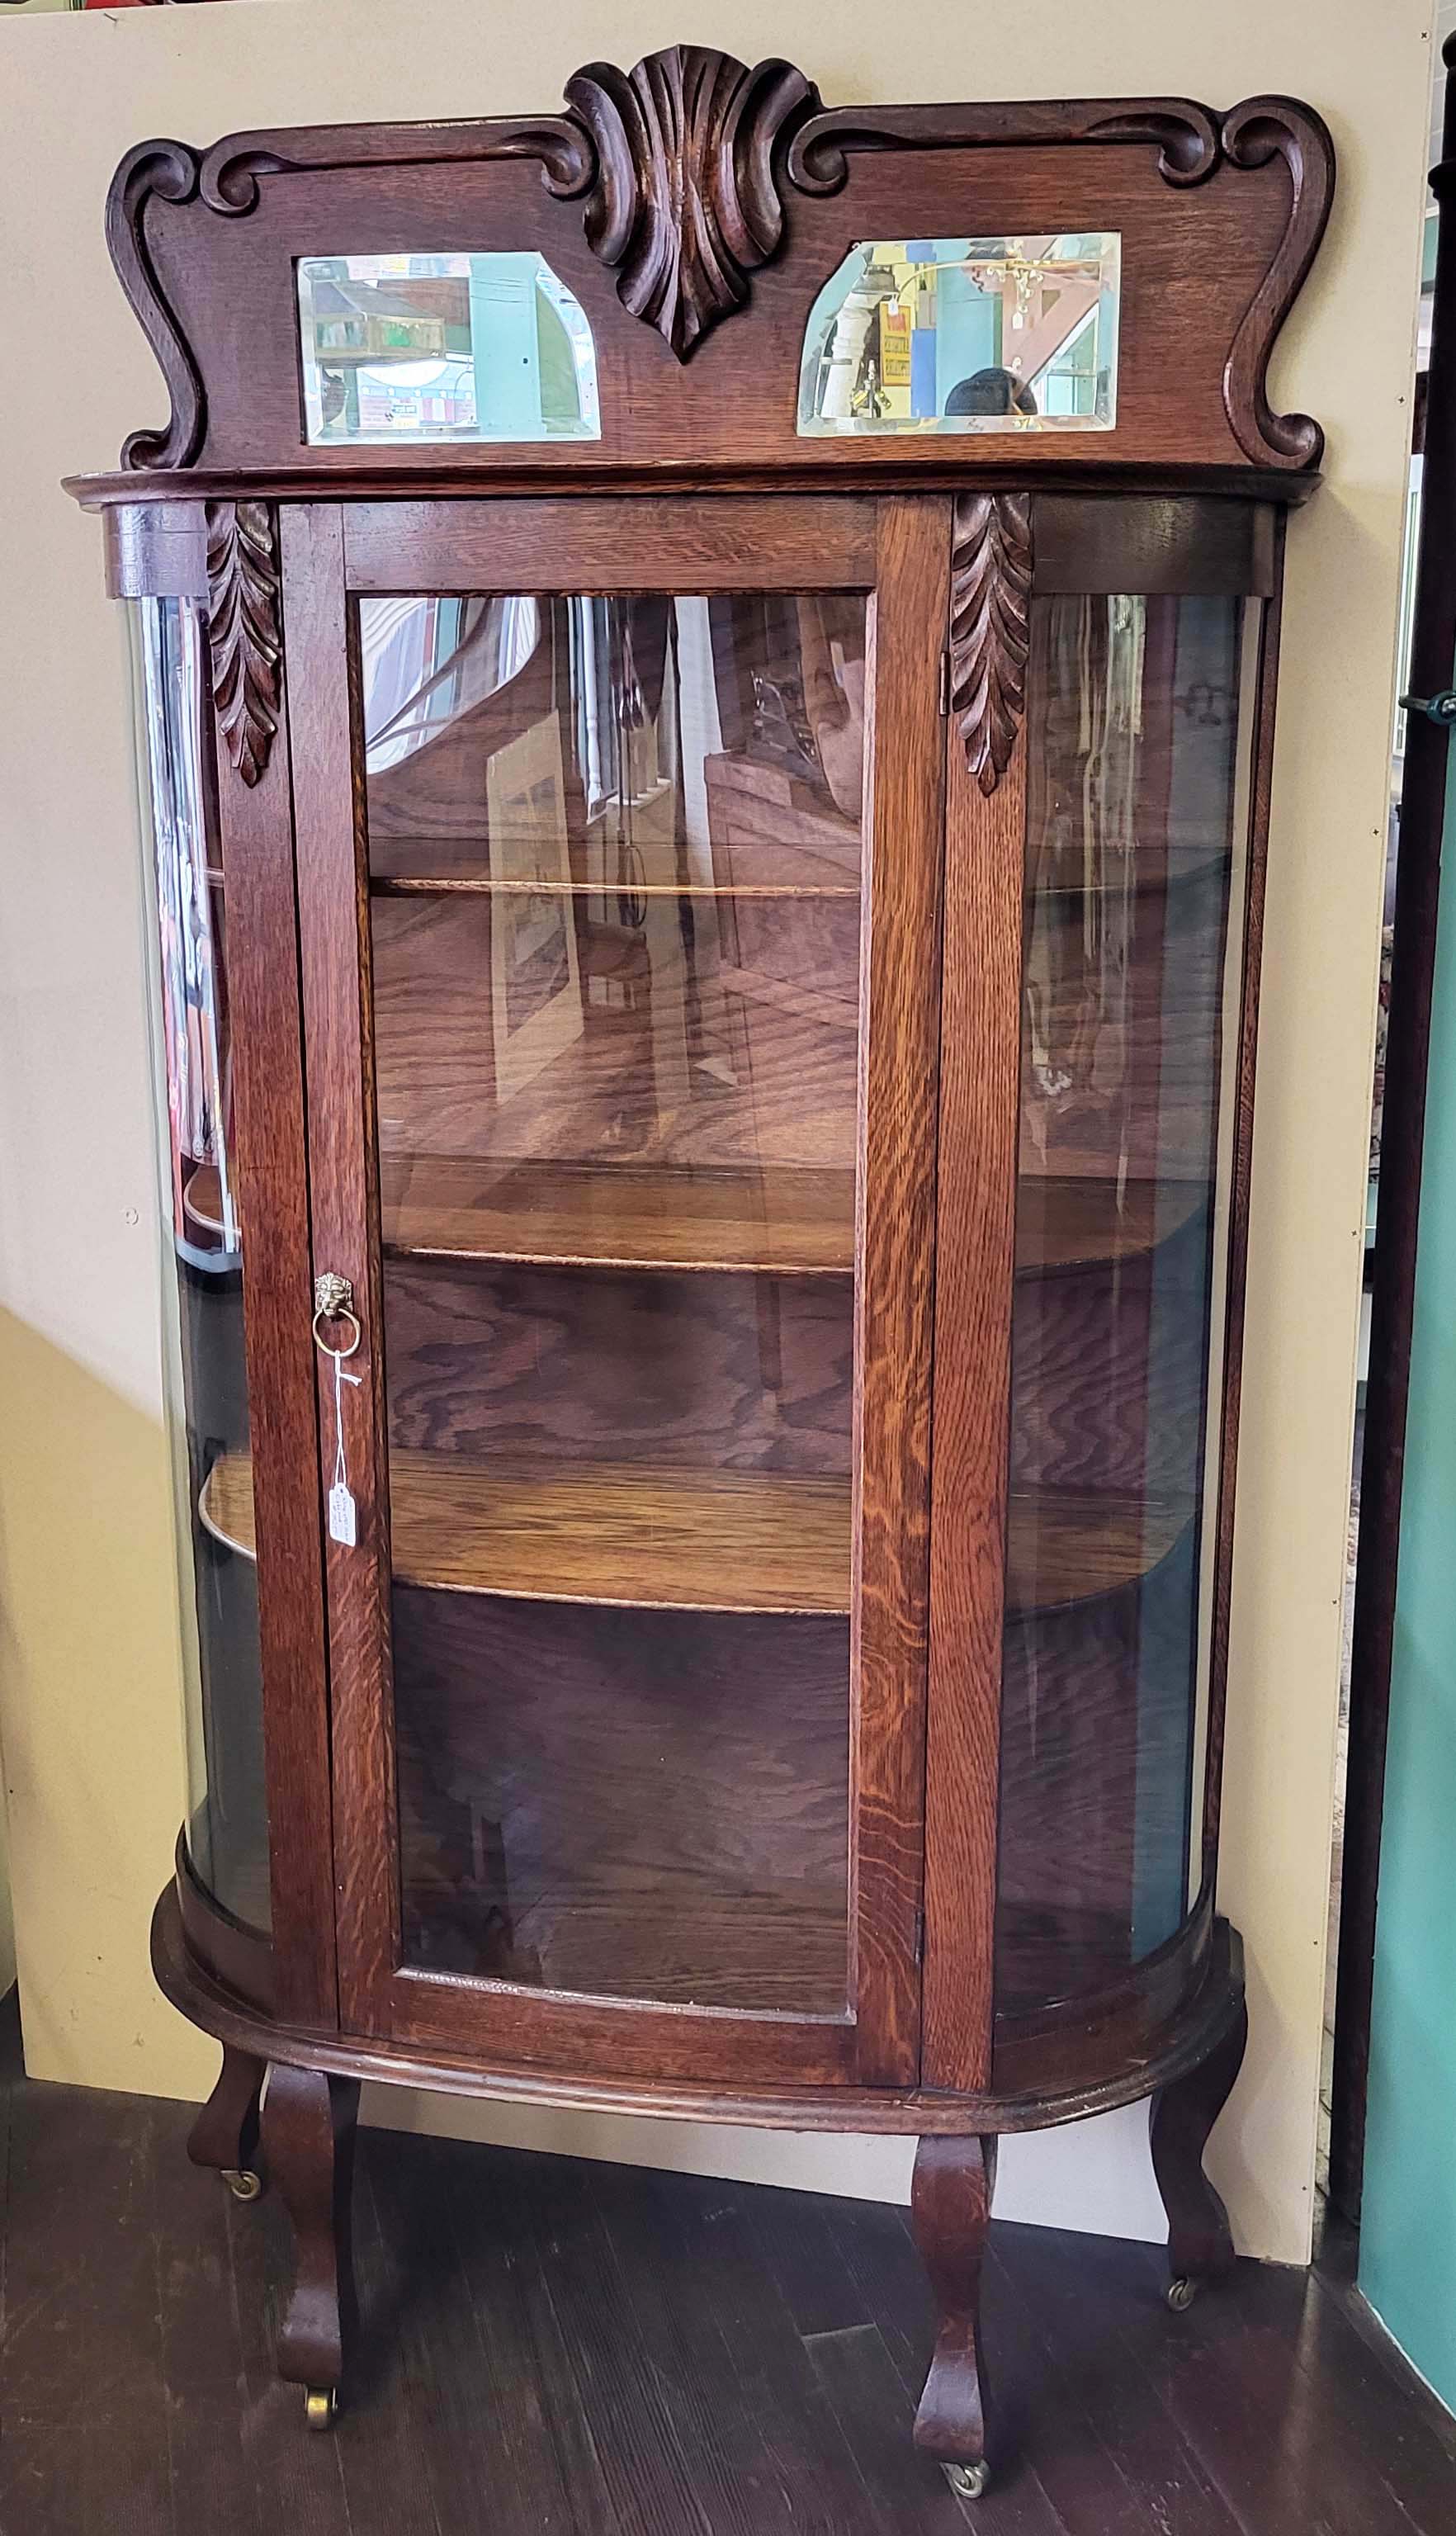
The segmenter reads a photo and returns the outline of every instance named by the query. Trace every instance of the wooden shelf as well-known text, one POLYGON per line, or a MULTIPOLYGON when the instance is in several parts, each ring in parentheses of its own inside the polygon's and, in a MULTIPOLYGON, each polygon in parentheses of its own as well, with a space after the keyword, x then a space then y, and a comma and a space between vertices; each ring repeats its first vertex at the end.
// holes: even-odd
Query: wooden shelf
POLYGON ((1135 1587, 1154 1572, 1176 1546, 1194 1517, 1194 1505, 1190 1497, 1164 1499, 1100 1490, 1040 1490, 1013 1493, 1010 1504, 1006 1600, 1007 1616, 1043 1613, 1135 1587))
POLYGON ((1017 1186, 1016 1262, 1018 1275, 1044 1275, 1123 1261, 1149 1252, 1179 1232, 1210 1205, 1212 1190, 1207 1180, 1121 1179, 1092 1176, 1046 1176, 1023 1173, 1017 1186))
MULTIPOLYGON (((851 1493, 849 1481, 770 1472, 743 1473, 612 1463, 477 1462, 457 1454, 395 1450, 390 1458, 395 1581, 424 1588, 527 1599, 679 1610, 843 1615, 851 1608, 851 1493)), ((1163 1562, 1193 1517, 1192 1503, 1041 1490, 1011 1499, 1007 1613, 1050 1610, 1134 1586, 1163 1562)), ((250 1460, 226 1454, 214 1463, 200 1495, 199 1515, 208 1532, 249 1557, 256 1555, 250 1460)))
POLYGON ((1042 870, 1028 874, 1027 899, 1059 904, 1163 893, 1188 882, 1231 872, 1233 859, 1228 841, 1200 838, 1191 842, 1173 843, 1151 850, 1138 848, 1130 855, 1124 872, 1109 867, 1110 856, 1103 856, 1095 879, 1042 870))
MULTIPOLYGON (((772 1473, 744 1474, 625 1464, 515 1463, 505 1456, 480 1464, 461 1455, 396 1451, 390 1456, 394 1573, 399 1583, 525 1598, 695 1610, 842 1614, 849 1610, 851 1518, 849 1482, 772 1473)), ((254 1555, 251 1468, 242 1456, 224 1456, 213 1466, 201 1495, 200 1515, 208 1530, 254 1555)))
POLYGON ((538 1263, 848 1276, 854 1263, 855 1177, 852 1172, 769 1167, 756 1172, 676 1170, 537 1162, 498 1164, 466 1158, 387 1155, 381 1157, 381 1215, 386 1255, 469 1257, 538 1263))
MULTIPOLYGON (((381 1209, 385 1254, 637 1268, 849 1276, 854 1268, 855 1180, 852 1173, 769 1166, 753 1173, 528 1161, 501 1165, 460 1157, 386 1155, 381 1158, 381 1209)), ((1121 1261, 1146 1253, 1183 1229, 1208 1205, 1207 1182, 1126 1181, 1071 1176, 1042 1179, 1028 1173, 1020 1182, 1015 1258, 1019 1275, 1036 1276, 1121 1261)))
POLYGON ((862 893, 858 883, 745 883, 644 882, 607 878, 599 880, 500 879, 484 874, 448 874, 372 875, 369 894, 381 897, 472 895, 494 897, 609 898, 621 896, 651 900, 830 900, 858 902, 862 893))

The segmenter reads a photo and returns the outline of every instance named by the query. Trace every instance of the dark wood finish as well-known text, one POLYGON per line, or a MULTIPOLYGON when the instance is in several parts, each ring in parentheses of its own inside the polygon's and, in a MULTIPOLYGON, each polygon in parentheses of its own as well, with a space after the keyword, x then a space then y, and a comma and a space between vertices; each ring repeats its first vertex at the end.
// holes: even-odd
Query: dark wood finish
POLYGON ((266 768, 278 723, 281 698, 281 648, 276 516, 269 504, 258 501, 209 504, 207 563, 209 630, 215 709, 227 761, 246 786, 256 786, 266 768))
MULTIPOLYGON (((282 2017, 327 2026, 337 2015, 333 1843, 328 1796, 329 1691, 324 1624, 314 1357, 309 1332, 309 1179, 306 1150, 291 789, 292 762, 301 724, 283 723, 253 785, 226 778, 218 787, 218 816, 226 903, 235 1177, 240 1210, 248 1229, 245 1346, 258 1563, 276 2008, 282 2017)), ((307 682, 307 653, 295 660, 286 704, 296 714, 307 682)))
MULTIPOLYGON (((1267 359, 1325 224, 1334 159, 1318 117, 1285 98, 828 108, 792 67, 684 46, 577 74, 563 116, 145 144, 117 171, 107 233, 172 394, 172 421, 78 491, 111 507, 114 585, 208 599, 215 671, 253 1442, 198 1471, 203 1522, 259 1565, 273 1865, 273 1946, 216 1908, 183 1863, 153 1933, 161 1987, 229 2056, 201 2140, 241 2147, 268 2060, 264 2128, 300 2243, 284 2374, 335 2385, 348 2325, 347 2168, 363 2077, 535 2103, 918 2136, 916 2221, 938 2290, 940 2336, 917 2434, 933 2458, 975 2470, 985 2454, 977 2333, 994 2137, 1158 2096, 1158 2157, 1178 2250, 1205 2270, 1224 2254, 1197 2157, 1242 2049, 1242 1956, 1212 1905, 1279 557, 1274 512, 1309 487, 1319 428, 1268 406, 1267 359), (1150 1795, 1139 1739, 1187 1736, 1204 1365, 1168 1316, 1204 1294, 1215 1193, 1208 1083, 1223 1050, 1226 848, 1177 828, 1170 716, 1142 732, 1136 824, 1095 886, 1055 845, 1049 752, 1018 738, 1063 603, 1141 594, 1155 690, 1181 592, 1263 601, 1228 1252, 1203 1890, 1149 1896, 1139 1841, 1181 1852, 1186 1780, 1150 1795), (853 239, 1112 228, 1122 240, 1114 431, 797 436, 794 396, 806 312, 853 239), (298 259, 459 249, 538 251, 585 315, 597 355, 601 438, 540 445, 299 446, 298 259), (397 763, 364 780, 351 595, 538 593, 546 641, 397 763), (625 640, 619 732, 655 726, 670 654, 662 591, 703 596, 720 721, 650 785, 639 916, 600 904, 607 748, 576 730, 564 597, 611 595, 625 640), (487 764, 549 722, 560 864, 538 882, 501 864, 487 764), (308 1334, 311 1276, 345 1276, 361 1335, 342 1395, 308 1334), (498 955, 540 918, 526 1012, 530 1052, 492 1027, 498 955), (319 1541, 338 1421, 357 1544, 319 1541), (1111 1331, 1121 1393, 1090 1377, 1111 1331)), ((784 2419, 777 2387, 716 2408, 660 2401, 626 2456, 542 2428, 502 2367, 520 2461, 553 2455, 545 2511, 508 2472, 500 2524, 709 2525, 730 2444, 784 2419)), ((623 2407, 704 2340, 639 2251, 619 2257, 627 2298, 603 2297, 601 2243, 558 2266, 554 2309, 525 2288, 533 2230, 513 2214, 507 2262, 556 2383, 573 2358, 623 2407)), ((796 2362, 887 2527, 897 2485, 868 2420, 887 2376, 908 2414, 921 2355, 850 2317, 817 2325, 796 2362)), ((756 2447, 755 2510, 725 2527, 809 2523, 756 2447)), ((834 2261, 784 2260, 785 2312, 835 2298, 834 2261)), ((1056 2472, 1006 2516, 1028 2536, 1064 2536, 1056 2472)), ((394 2460, 400 2536, 440 2516, 434 2487, 394 2460)), ((206 1242, 217 1198, 205 1169, 188 1184, 188 1225, 206 1242)), ((1050 2328, 1027 2311, 1008 2337, 1029 2369, 1050 2328)), ((1230 2536, 1206 2480, 1186 2536, 1230 2536)), ((345 2483, 291 2509, 323 2536, 345 2483)), ((1106 2446, 1098 2524, 1122 2523, 1106 2446)))
MULTIPOLYGON (((1026 2018, 998 2020, 995 2091, 979 2095, 828 2082, 795 2069, 747 2083, 742 2059, 725 2086, 711 2067, 685 2081, 666 2076, 663 2028, 683 2020, 682 2011, 652 2014, 601 2000, 576 2029, 579 2063, 524 2048, 562 2020, 534 2018, 532 1997, 473 1985, 475 1997, 499 2003, 490 2041, 481 2045, 486 2019, 461 2016, 448 2043, 428 2030, 411 2037, 400 2022, 391 2041, 285 2028, 226 1992, 184 1945, 173 1887, 159 1896, 152 1928, 152 1962, 159 1986, 176 2006, 222 2043, 339 2074, 516 2102, 710 2121, 729 2119, 762 2127, 920 2135, 935 2131, 1021 2132, 1141 2101, 1209 2058, 1240 2011, 1243 1997, 1242 1948, 1227 1923, 1194 1916, 1176 1942, 1101 2002, 1068 2001, 1026 2018), (639 2054, 629 2043, 645 2027, 647 2049, 639 2054)), ((744 2020, 726 2016, 718 2024, 730 2035, 744 2020)), ((423 1987, 413 1981, 402 1984, 408 2000, 423 1987)))
POLYGON ((1268 502, 1105 495, 1095 499, 1039 491, 1036 502, 1032 594, 1101 594, 1272 596, 1276 584, 1275 511, 1268 502))
POLYGON ((521 1982, 533 1988, 715 2008, 844 2017, 849 1997, 849 1628, 844 1618, 599 1610, 406 1591, 395 1600, 395 1674, 406 1961, 417 1969, 521 1982))
MULTIPOLYGON (((851 1505, 849 1481, 783 1471, 726 1471, 654 1463, 538 1460, 493 1453, 483 1462, 463 1453, 397 1449, 390 1455, 393 1571, 396 1583, 451 1590, 639 1606, 731 1611, 847 1613, 850 1607, 851 1505)), ((202 1520, 221 1538, 248 1550, 252 1511, 249 1465, 238 1455, 215 1462, 201 1499, 202 1520)))
POLYGON ((1124 103, 923 108, 828 109, 801 125, 787 159, 790 180, 817 192, 837 192, 848 182, 852 154, 900 147, 929 149, 1011 146, 1030 141, 1156 142, 1160 174, 1172 187, 1202 186, 1223 162, 1246 170, 1280 157, 1288 169, 1291 191, 1286 227, 1269 270, 1239 322, 1223 375, 1226 416, 1245 456, 1255 463, 1318 466, 1324 435, 1308 416, 1273 414, 1264 382, 1274 342, 1307 273, 1327 222, 1335 171, 1334 144, 1320 117, 1285 96, 1261 96, 1243 101, 1216 123, 1207 110, 1187 100, 1164 99, 1124 103))
MULTIPOLYGON (((1398 1583, 1405 1442, 1414 1320, 1424 1120, 1451 742, 1449 729, 1411 712, 1402 774, 1376 1222, 1370 1283, 1369 1361, 1360 1480, 1360 1516, 1352 1640, 1330 2152, 1330 2195, 1349 2218, 1358 2219, 1361 2202, 1383 1800, 1398 1583)), ((1456 653, 1456 590, 1446 564, 1456 524, 1456 85, 1448 60, 1441 158, 1429 179, 1439 207, 1409 690, 1429 699, 1449 686, 1456 653)))
MULTIPOLYGON (((579 1456, 476 1461, 465 1453, 401 1449, 391 1455, 395 1576, 403 1582, 442 1589, 689 1609, 847 1612, 851 1607, 851 1481, 769 1469, 757 1472, 597 1462, 579 1456), (756 1584, 723 1572, 722 1552, 759 1562, 756 1584)), ((1003 1497, 1007 1524, 1005 1605, 1008 1615, 1077 1607, 1142 1583, 1186 1535, 1193 1513, 1191 1499, 1067 1489, 1053 1495, 1003 1497)), ((247 1556, 256 1555, 250 1463, 241 1455, 223 1455, 212 1466, 198 1504, 204 1528, 247 1556)))
MULTIPOLYGON (((368 2031, 374 1994, 399 1946, 395 1878, 382 1826, 395 1818, 392 1751, 384 1715, 388 1663, 389 1507, 380 1482, 385 1390, 376 1334, 382 1330, 381 1265, 372 1232, 377 1200, 370 986, 370 939, 351 723, 342 514, 302 508, 285 512, 282 528, 285 626, 295 668, 289 691, 299 844, 299 919, 303 1010, 315 1056, 309 1079, 308 1120, 314 1273, 341 1273, 351 1284, 363 1341, 348 1369, 362 1380, 342 1390, 348 1469, 357 1511, 358 1547, 325 1546, 333 1680, 331 1763, 334 1818, 343 1831, 333 1911, 339 1928, 340 2006, 348 2026, 368 2031), (354 1837, 353 1825, 378 1825, 372 1837, 354 1837)), ((310 1351, 320 1431, 333 1442, 336 1413, 332 1364, 310 1351)))
POLYGON ((950 631, 950 704, 972 774, 983 795, 993 792, 1008 764, 1025 703, 1025 674, 1029 644, 1028 607, 1033 569, 1032 507, 1028 495, 1010 493, 962 495, 955 504, 950 631))
POLYGON ((1202 2160, 1208 2137, 1237 2079, 1247 2040, 1246 2010, 1234 2023, 1216 2052, 1194 2071, 1160 2090, 1154 2098, 1150 2131, 1154 2168, 1170 2223, 1169 2261, 1175 2296, 1205 2280, 1223 2277, 1234 2268, 1234 2251, 1225 2204, 1203 2172, 1202 2160))
POLYGON ((651 564, 643 543, 646 524, 640 507, 627 500, 594 502, 589 510, 561 495, 534 499, 529 509, 513 500, 349 503, 343 513, 348 579, 351 591, 611 592, 640 589, 648 578, 656 588, 705 592, 763 589, 868 589, 875 579, 875 506, 870 500, 824 497, 710 498, 656 508, 649 526, 651 564))
POLYGON ((271 1938, 234 1918, 201 1883, 190 1865, 185 1830, 177 1838, 174 1884, 188 1946, 204 1966, 229 1990, 266 2011, 275 2005, 275 1981, 271 1938))
POLYGON ((387 1255, 719 1273, 749 1270, 778 1278, 846 1278, 854 1271, 854 1173, 809 1166, 697 1169, 565 1161, 478 1161, 467 1156, 393 1153, 381 1158, 382 1234, 387 1255))
POLYGON ((355 2336, 356 2308, 351 2250, 352 2162, 359 2088, 355 2080, 275 2061, 270 2067, 263 2116, 263 2134, 269 2169, 292 2225, 295 2261, 293 2290, 278 2333, 277 2366, 283 2378, 321 2392, 340 2388, 347 2351, 355 2336))
POLYGON ((918 2145, 912 2185, 911 2222, 916 2243, 928 2275, 937 2318, 935 2349, 915 2421, 915 2444, 943 2462, 975 2466, 986 2455, 984 2365, 981 2334, 981 2274, 989 2225, 996 2159, 996 2138, 938 2134, 922 2138, 918 2145))
MULTIPOLYGON (((946 725, 946 900, 942 966, 940 1141, 937 1192, 931 1557, 931 1666, 927 1731, 922 2074, 927 2085, 984 2090, 990 2074, 1003 1619, 1006 1603, 1018 1599, 1007 1556, 1011 1302, 1014 1268, 1021 1035, 1025 748, 1014 748, 1021 724, 1007 715, 990 737, 988 687, 1002 672, 982 660, 981 740, 969 747, 953 672, 952 717, 946 725)), ((996 576, 1005 535, 1022 536, 1018 571, 1029 560, 1024 503, 1015 523, 984 521, 981 569, 996 576)), ((964 584, 966 521, 957 504, 952 589, 964 584)), ((996 642, 997 602, 986 593, 981 619, 986 649, 996 642)), ((1024 627, 1025 586, 1013 581, 1024 627)))
POLYGON ((1230 422, 1244 454, 1255 463, 1283 462, 1299 467, 1317 467, 1323 452, 1323 432, 1311 416, 1274 413, 1267 399, 1266 376, 1272 346, 1310 269, 1328 219, 1335 165, 1333 143, 1324 122, 1307 108, 1284 96, 1260 96, 1244 101, 1224 118, 1221 139, 1229 161, 1237 168, 1254 168, 1279 158, 1288 169, 1291 185, 1290 218, 1276 256, 1238 326, 1224 371, 1224 401, 1230 422))
POLYGON ((918 2072, 920 2047, 919 1951, 923 1849, 923 1729, 929 1612, 930 1363, 933 1339, 932 1233, 934 1204, 944 733, 937 687, 948 608, 948 519, 942 502, 893 499, 881 505, 879 564, 867 694, 865 795, 869 814, 870 911, 861 1063, 854 1469, 856 1475, 853 1638, 855 1708, 855 1880, 860 2083, 903 2084, 918 2072))
POLYGON ((785 215, 775 163, 779 143, 818 97, 810 83, 787 61, 769 60, 750 70, 731 56, 699 45, 675 45, 647 56, 628 74, 597 62, 568 81, 566 100, 588 128, 596 149, 597 172, 585 206, 586 235, 595 253, 616 273, 621 305, 654 326, 681 361, 703 336, 748 298, 748 276, 777 252, 785 215))
POLYGON ((219 2080, 188 2134, 187 2153, 192 2163, 233 2179, 255 2171, 260 2130, 260 2103, 267 2065, 257 2058, 224 2046, 219 2080))
POLYGON ((848 1490, 851 1455, 852 1332, 849 1291, 841 1279, 758 1280, 700 1271, 689 1276, 486 1264, 452 1267, 434 1261, 387 1263, 385 1286, 391 1445, 414 1453, 528 1456, 537 1469, 625 1462, 651 1474, 672 1464, 702 1473, 788 1473, 835 1480, 848 1490))
MULTIPOLYGON (((1094 433, 1069 461, 1063 434, 1019 432, 976 451, 977 475, 988 481, 1165 467, 1260 468, 1276 478, 1309 475, 1321 440, 1308 417, 1272 415, 1263 386, 1270 350, 1323 229, 1333 184, 1333 148, 1317 116, 1284 98, 1254 98, 1223 115, 1181 99, 830 109, 801 122, 787 153, 773 147, 774 118, 809 90, 787 66, 740 85, 706 153, 671 137, 659 152, 631 83, 596 64, 585 71, 601 148, 577 114, 470 123, 259 132, 229 137, 204 156, 175 143, 142 144, 117 171, 107 216, 116 268, 162 364, 174 410, 168 429, 131 435, 126 471, 290 469, 298 463, 295 259, 311 252, 538 246, 586 311, 598 350, 602 439, 533 450, 531 476, 586 486, 624 466, 679 472, 702 487, 715 469, 789 467, 803 481, 953 481, 959 469, 928 436, 892 450, 830 437, 806 461, 791 401, 806 308, 854 236, 964 234, 970 205, 985 227, 1022 235, 1108 226, 1123 236, 1122 341, 1115 446, 1094 433), (752 301, 743 325, 699 338, 667 410, 659 390, 673 351, 623 305, 616 284, 680 341, 753 270, 752 301), (709 200, 723 255, 710 285, 699 261, 708 233, 698 226, 686 265, 675 251, 678 205, 709 200), (734 349, 752 323, 759 357, 734 349), (570 205, 589 203, 588 234, 570 205), (775 253, 779 201, 788 216, 775 253)), ((440 454, 426 446, 372 455, 337 445, 309 450, 302 474, 320 487, 439 477, 440 454)), ((483 443, 449 453, 456 485, 520 472, 519 454, 483 443)), ((671 80, 648 74, 656 124, 671 80)), ((727 102, 717 75, 705 95, 727 102)))

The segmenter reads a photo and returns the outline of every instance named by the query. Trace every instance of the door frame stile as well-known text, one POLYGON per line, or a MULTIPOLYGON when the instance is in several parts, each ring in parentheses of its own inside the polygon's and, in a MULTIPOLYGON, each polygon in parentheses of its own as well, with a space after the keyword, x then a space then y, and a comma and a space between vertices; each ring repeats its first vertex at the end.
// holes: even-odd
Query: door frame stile
POLYGON ((335 1820, 343 1829, 332 1901, 338 1940, 340 2015, 346 2032, 388 2034, 390 1981, 399 1956, 399 1894, 391 1827, 396 1819, 394 1737, 390 1697, 390 1536, 385 1455, 383 1330, 372 1050, 369 906, 353 731, 354 654, 346 588, 343 509, 336 504, 285 505, 280 513, 285 623, 294 665, 289 683, 307 1095, 313 1270, 348 1278, 361 1336, 337 1403, 333 1360, 317 1356, 317 1401, 324 1461, 332 1468, 338 1416, 356 1514, 356 1546, 325 1541, 334 1728, 332 1762, 335 1820))
POLYGON ((991 2086, 1000 1726, 1020 1083, 1026 792, 1025 689, 1034 504, 1027 496, 996 494, 958 501, 952 592, 951 710, 946 721, 946 837, 937 1196, 929 1659, 925 1808, 926 1869, 922 2085, 977 2093, 991 2086))
MULTIPOLYGON (((211 772, 222 862, 237 1183, 245 1245, 243 1312, 263 1690, 275 2008, 282 2019, 328 2031, 338 2024, 330 1791, 328 1648, 324 1619, 317 1427, 308 1328, 308 1186, 289 719, 283 708, 252 781, 234 763, 214 701, 211 772)), ((284 646, 283 695, 291 705, 297 673, 284 646)))
POLYGON ((854 1910, 859 2084, 914 2085, 919 2075, 924 1848, 924 1753, 929 1617, 931 1363, 935 1277, 935 1197, 945 752, 941 698, 949 605, 950 505, 943 495, 884 497, 877 508, 877 578, 869 673, 865 775, 868 922, 863 953, 855 1426, 855 1571, 852 1601, 854 1910))

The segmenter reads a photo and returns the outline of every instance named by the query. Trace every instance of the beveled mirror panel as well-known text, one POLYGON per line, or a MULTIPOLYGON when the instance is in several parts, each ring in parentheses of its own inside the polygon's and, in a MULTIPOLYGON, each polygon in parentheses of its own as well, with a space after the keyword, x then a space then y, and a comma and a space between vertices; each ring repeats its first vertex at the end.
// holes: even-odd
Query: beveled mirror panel
POLYGON ((297 277, 305 440, 311 444, 419 444, 437 442, 535 442, 601 437, 595 350, 588 320, 576 299, 537 251, 319 255, 298 260, 297 277))
POLYGON ((821 289, 809 316, 801 364, 797 428, 800 436, 855 433, 1108 430, 1115 422, 1120 239, 1114 231, 1058 234, 858 242, 821 289))

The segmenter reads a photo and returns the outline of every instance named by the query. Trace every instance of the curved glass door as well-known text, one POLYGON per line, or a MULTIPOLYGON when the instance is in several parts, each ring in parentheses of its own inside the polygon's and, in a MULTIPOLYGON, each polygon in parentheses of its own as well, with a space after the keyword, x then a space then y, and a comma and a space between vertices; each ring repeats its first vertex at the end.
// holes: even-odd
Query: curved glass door
POLYGON ((1209 1672, 1218 1403, 1222 1390, 1223 1288, 1240 979, 1247 745, 1245 659, 1258 604, 1227 597, 1035 598, 1029 658, 1021 1085, 996 1938, 996 2006, 1015 2012, 1105 1988, 1175 1934, 1198 1884, 1198 1806, 1209 1672))
POLYGON ((363 723, 379 1161, 403 1965, 602 1998, 837 2018, 849 2009, 852 1472, 867 600, 860 596, 666 594, 361 597, 355 618, 363 723))
POLYGON ((133 602, 134 677, 142 767, 141 795, 155 927, 154 982, 165 1242, 174 1273, 163 1277, 164 1362, 182 1566, 180 1601, 189 1773, 188 1853, 197 1877, 235 1918, 266 1931, 271 1919, 258 1598, 249 1521, 244 1538, 230 1538, 222 1507, 232 1474, 248 1468, 249 1423, 244 1351, 242 1235, 235 1179, 225 944, 226 902, 212 779, 205 612, 193 599, 151 599, 133 602))

